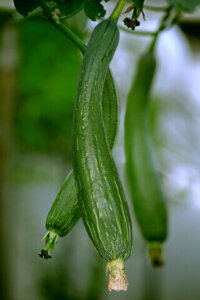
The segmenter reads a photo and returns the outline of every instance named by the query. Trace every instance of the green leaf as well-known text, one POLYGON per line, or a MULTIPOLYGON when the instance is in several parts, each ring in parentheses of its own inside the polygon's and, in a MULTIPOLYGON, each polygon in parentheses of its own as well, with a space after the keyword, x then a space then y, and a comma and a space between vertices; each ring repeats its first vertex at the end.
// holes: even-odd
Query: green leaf
MULTIPOLYGON (((72 16, 76 14, 83 8, 85 0, 55 0, 57 1, 53 1, 55 4, 61 12, 63 14, 67 16, 72 16)), ((52 1, 49 1, 47 0, 47 2, 52 2, 52 1)))
POLYGON ((93 20, 94 22, 97 19, 101 18, 105 16, 106 12, 102 4, 100 2, 103 0, 85 0, 84 9, 85 13, 89 19, 93 20))
POLYGON ((185 11, 190 12, 194 11, 196 7, 200 4, 200 0, 188 0, 190 1, 186 0, 168 0, 170 4, 171 4, 176 8, 179 10, 181 10, 185 11))
POLYGON ((37 0, 14 0, 14 4, 16 8, 17 11, 25 17, 29 15, 27 14, 32 11, 38 7, 38 5, 37 0))

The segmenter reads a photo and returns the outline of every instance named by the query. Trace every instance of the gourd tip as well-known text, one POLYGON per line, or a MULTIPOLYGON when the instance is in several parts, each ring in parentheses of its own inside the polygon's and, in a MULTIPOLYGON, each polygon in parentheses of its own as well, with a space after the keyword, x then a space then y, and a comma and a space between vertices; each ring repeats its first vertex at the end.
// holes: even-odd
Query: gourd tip
POLYGON ((53 250, 58 242, 59 238, 59 235, 56 233, 52 231, 48 231, 45 235, 43 239, 44 241, 45 239, 45 248, 41 250, 41 251, 38 255, 42 258, 47 259, 51 258, 51 255, 48 253, 53 250))
POLYGON ((51 255, 49 255, 48 251, 44 249, 42 249, 38 255, 42 258, 47 259, 51 258, 51 255))
POLYGON ((163 256, 163 252, 162 245, 159 243, 150 243, 148 247, 149 262, 152 267, 161 267, 165 264, 163 256))
POLYGON ((107 269, 109 273, 109 280, 108 287, 109 291, 115 290, 116 291, 121 291, 119 290, 126 291, 128 287, 128 284, 125 273, 124 263, 122 259, 118 259, 108 262, 107 267, 107 269))

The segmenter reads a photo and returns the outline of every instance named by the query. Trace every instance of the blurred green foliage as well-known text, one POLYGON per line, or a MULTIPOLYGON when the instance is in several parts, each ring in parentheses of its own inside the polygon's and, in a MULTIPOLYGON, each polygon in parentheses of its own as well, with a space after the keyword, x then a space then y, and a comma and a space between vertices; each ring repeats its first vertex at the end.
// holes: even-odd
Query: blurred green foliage
POLYGON ((22 0, 14 0, 14 2, 15 6, 19 13, 20 13, 25 16, 28 16, 28 13, 32 11, 36 8, 38 7, 38 5, 37 0, 30 0, 26 1, 22 0))
MULTIPOLYGON (((65 15, 68 16, 73 15, 80 11, 83 8, 85 0, 75 0, 77 1, 69 0, 55 0, 57 1, 53 1, 53 4, 58 7, 61 12, 65 15)), ((52 2, 51 0, 47 0, 46 2, 52 2)))
MULTIPOLYGON (((43 271, 43 275, 39 283, 39 292, 41 296, 44 300, 79 300, 99 300, 103 299, 103 294, 105 287, 105 275, 104 264, 102 264, 102 260, 95 251, 93 256, 91 257, 90 264, 88 267, 89 277, 88 283, 86 287, 82 291, 78 291, 76 286, 78 282, 74 282, 73 290, 71 285, 72 283, 69 271, 64 264, 62 265, 58 263, 52 268, 47 268, 49 270, 43 271)), ((70 265, 70 258, 66 257, 65 259, 68 265, 70 265)), ((77 275, 77 281, 80 280, 77 275)))
POLYGON ((6 13, 2 11, 0 11, 0 31, 3 25, 4 26, 5 23, 11 18, 11 14, 10 13, 6 13))
POLYGON ((195 10, 196 8, 200 3, 200 1, 198 0, 188 0, 190 1, 186 0, 169 0, 170 3, 176 8, 180 10, 187 11, 187 12, 191 12, 195 10))
POLYGON ((21 59, 17 87, 18 99, 16 111, 16 138, 20 145, 35 150, 52 152, 57 152, 70 155, 73 106, 76 95, 76 90, 81 62, 81 56, 78 51, 72 44, 47 22, 40 18, 33 18, 21 23, 19 29, 20 33, 21 59))
MULTIPOLYGON (((58 8, 61 13, 65 16, 70 17, 78 13, 79 12, 84 8, 85 13, 88 18, 94 21, 101 18, 105 16, 106 12, 105 7, 101 4, 104 0, 75 0, 77 1, 71 0, 43 0, 43 4, 47 4, 50 7, 54 7, 58 8)), ((40 3, 36 0, 14 0, 14 4, 17 11, 21 14, 26 17, 32 11, 40 6, 40 3)), ((106 3, 110 0, 105 0, 106 3)))
MULTIPOLYGON (((101 18, 105 16, 106 12, 102 4, 101 5, 102 0, 85 0, 85 4, 84 9, 85 13, 87 16, 89 18, 94 21, 99 18, 101 18)), ((108 1, 110 0, 106 0, 108 1)))
POLYGON ((54 270, 44 274, 39 286, 42 299, 51 300, 57 300, 55 299, 63 300, 70 299, 68 300, 73 300, 78 299, 73 296, 69 294, 70 287, 69 282, 68 274, 65 269, 61 266, 57 265, 54 269, 54 270))

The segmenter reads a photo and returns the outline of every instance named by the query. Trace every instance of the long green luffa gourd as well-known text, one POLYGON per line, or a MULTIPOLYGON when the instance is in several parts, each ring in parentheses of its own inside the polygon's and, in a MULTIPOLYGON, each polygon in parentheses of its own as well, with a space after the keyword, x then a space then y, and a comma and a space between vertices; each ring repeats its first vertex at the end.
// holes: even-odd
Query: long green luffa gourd
POLYGON ((124 268, 124 261, 129 257, 132 247, 132 237, 131 222, 127 204, 119 177, 106 137, 102 120, 101 100, 103 87, 107 70, 118 44, 119 38, 119 31, 116 24, 113 20, 109 19, 102 22, 95 27, 90 40, 85 54, 80 73, 77 97, 75 106, 73 124, 73 161, 74 173, 78 194, 78 198, 81 214, 84 224, 92 242, 100 255, 108 262, 107 267, 109 274, 109 290, 127 290, 127 283, 124 268))
MULTIPOLYGON (((67 235, 80 218, 80 214, 78 204, 73 171, 71 171, 64 181, 50 209, 46 219, 46 228, 47 232, 44 237, 45 243, 45 248, 41 250, 39 255, 47 259, 51 257, 50 253, 55 247, 60 237, 63 237, 67 235)), ((103 98, 102 105, 104 126, 105 128, 107 139, 110 149, 113 147, 117 131, 118 117, 118 103, 117 94, 114 81, 112 74, 110 70, 108 70, 104 86, 103 93, 103 98)))
POLYGON ((149 95, 156 67, 156 61, 153 52, 148 52, 141 56, 138 66, 136 70, 136 74, 130 91, 128 95, 128 99, 125 117, 125 144, 126 166, 126 173, 134 209, 135 215, 142 233, 149 245, 149 249, 150 261, 153 266, 160 266, 163 264, 162 251, 162 244, 165 240, 167 235, 167 217, 166 206, 161 183, 156 167, 154 152, 152 147, 148 121, 149 111, 149 95))

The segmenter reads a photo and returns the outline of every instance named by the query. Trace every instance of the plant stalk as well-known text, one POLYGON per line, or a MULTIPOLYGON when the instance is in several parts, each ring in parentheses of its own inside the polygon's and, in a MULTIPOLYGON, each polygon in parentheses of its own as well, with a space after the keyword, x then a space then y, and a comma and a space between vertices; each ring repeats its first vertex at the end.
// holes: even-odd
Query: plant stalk
POLYGON ((155 48, 155 46, 156 44, 160 33, 167 28, 167 22, 169 18, 173 7, 171 6, 169 6, 161 20, 159 27, 155 33, 154 38, 150 46, 149 51, 153 52, 155 48))
POLYGON ((45 2, 44 0, 38 0, 41 7, 44 13, 52 24, 72 42, 73 42, 73 44, 77 46, 78 49, 83 53, 85 53, 86 47, 86 46, 77 35, 70 30, 59 18, 54 11, 51 10, 45 2))
POLYGON ((117 4, 111 14, 110 17, 112 19, 117 23, 120 16, 125 5, 127 1, 128 0, 119 0, 117 4))

